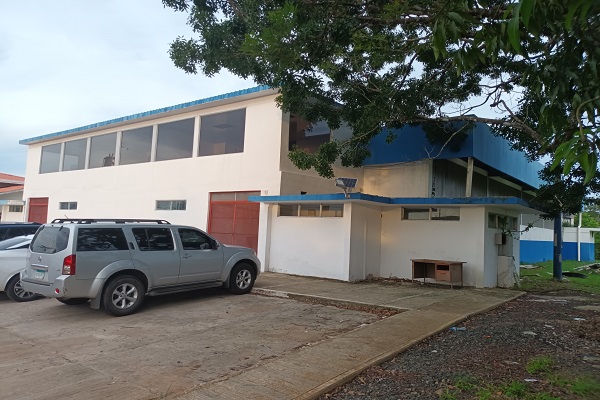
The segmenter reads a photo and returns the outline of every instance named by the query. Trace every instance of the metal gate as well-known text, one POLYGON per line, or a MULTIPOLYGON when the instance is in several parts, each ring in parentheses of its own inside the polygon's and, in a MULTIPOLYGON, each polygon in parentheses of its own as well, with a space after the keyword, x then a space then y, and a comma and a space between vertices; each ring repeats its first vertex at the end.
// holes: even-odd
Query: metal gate
POLYGON ((256 251, 258 243, 258 233, 260 204, 248 201, 248 196, 256 196, 260 195, 260 191, 251 191, 247 192, 229 192, 211 193, 208 226, 208 233, 210 234, 225 244, 237 245, 252 248, 256 251))

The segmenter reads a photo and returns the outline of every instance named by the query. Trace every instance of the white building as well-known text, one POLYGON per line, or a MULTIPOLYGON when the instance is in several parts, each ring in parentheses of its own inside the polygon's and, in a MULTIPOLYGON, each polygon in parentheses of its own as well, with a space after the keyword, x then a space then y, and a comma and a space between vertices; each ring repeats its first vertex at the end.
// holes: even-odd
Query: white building
POLYGON ((518 217, 538 212, 527 203, 537 185, 538 164, 528 164, 523 154, 510 150, 507 142, 491 134, 485 125, 480 125, 461 143, 451 146, 429 143, 419 128, 403 129, 392 146, 376 140, 371 147, 372 155, 361 169, 335 168, 336 176, 356 178, 359 185, 346 197, 330 180, 322 178, 312 171, 299 171, 286 157, 292 144, 309 150, 328 140, 350 137, 347 128, 332 132, 322 123, 306 131, 307 123, 275 106, 276 90, 259 87, 23 140, 29 147, 24 198, 28 200, 27 215, 29 221, 45 222, 57 218, 153 218, 200 227, 224 242, 256 248, 265 270, 356 281, 369 276, 412 278, 411 259, 437 259, 463 262, 463 283, 468 286, 487 287, 511 285, 515 264, 519 264, 518 217))
POLYGON ((22 177, 8 174, 0 173, 0 222, 23 222, 25 214, 24 211, 23 193, 24 187, 24 178, 22 177))

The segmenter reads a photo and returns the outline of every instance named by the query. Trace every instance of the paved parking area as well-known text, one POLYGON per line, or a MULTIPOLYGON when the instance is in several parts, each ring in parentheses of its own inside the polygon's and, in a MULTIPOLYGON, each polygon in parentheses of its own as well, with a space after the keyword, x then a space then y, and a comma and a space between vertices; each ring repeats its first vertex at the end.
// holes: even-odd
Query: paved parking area
POLYGON ((206 290, 189 293, 149 298, 140 312, 131 316, 119 318, 111 317, 86 305, 68 306, 51 299, 42 299, 28 303, 16 303, 0 296, 0 398, 16 400, 63 399, 156 399, 176 396, 209 382, 219 382, 236 375, 249 367, 266 363, 304 347, 332 338, 378 319, 373 314, 283 299, 253 295, 235 296, 221 290, 206 290))

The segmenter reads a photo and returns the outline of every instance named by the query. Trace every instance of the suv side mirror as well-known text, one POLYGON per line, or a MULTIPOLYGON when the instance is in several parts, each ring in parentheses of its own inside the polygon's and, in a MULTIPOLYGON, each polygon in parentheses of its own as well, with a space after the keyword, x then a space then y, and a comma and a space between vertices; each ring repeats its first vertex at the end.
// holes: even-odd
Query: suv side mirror
POLYGON ((212 238, 212 242, 211 244, 213 249, 218 249, 220 247, 220 243, 217 240, 213 239, 212 238))

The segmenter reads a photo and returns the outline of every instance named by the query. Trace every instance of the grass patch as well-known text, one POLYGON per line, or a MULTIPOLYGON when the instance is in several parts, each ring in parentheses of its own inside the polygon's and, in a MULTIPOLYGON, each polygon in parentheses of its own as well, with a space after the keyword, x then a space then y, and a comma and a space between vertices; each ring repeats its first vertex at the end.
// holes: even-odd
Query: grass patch
POLYGON ((545 356, 540 356, 532 359, 526 364, 526 369, 529 374, 544 373, 550 373, 554 366, 554 361, 551 357, 545 356))
POLYGON ((449 387, 443 389, 438 396, 440 400, 451 400, 467 398, 481 400, 497 400, 501 399, 522 400, 561 400, 559 393, 577 395, 583 400, 600 399, 600 381, 595 377, 571 377, 564 373, 554 373, 555 361, 549 356, 539 356, 529 360, 525 368, 529 374, 541 374, 544 378, 534 384, 522 381, 510 381, 498 384, 490 384, 469 375, 458 375, 450 382, 449 387))
POLYGON ((548 261, 532 264, 542 267, 535 269, 520 269, 521 281, 520 289, 533 292, 547 292, 565 290, 578 291, 582 292, 600 294, 600 273, 596 272, 590 273, 590 271, 574 271, 574 268, 594 263, 590 262, 568 261, 563 261, 563 272, 579 272, 587 275, 587 278, 564 277, 563 281, 557 282, 553 280, 553 265, 552 261, 548 261))

